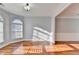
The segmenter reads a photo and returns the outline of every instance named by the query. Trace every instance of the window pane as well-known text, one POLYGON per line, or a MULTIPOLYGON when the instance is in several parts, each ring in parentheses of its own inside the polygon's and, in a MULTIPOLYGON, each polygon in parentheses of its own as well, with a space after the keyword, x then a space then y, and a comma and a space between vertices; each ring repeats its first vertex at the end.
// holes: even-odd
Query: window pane
POLYGON ((0 43, 4 41, 3 38, 3 22, 0 22, 0 43))
POLYGON ((3 32, 1 33, 0 31, 0 43, 3 42, 3 32))
POLYGON ((0 32, 3 32, 3 22, 0 22, 0 32))
POLYGON ((23 36, 23 26, 22 21, 19 22, 14 20, 12 24, 12 33, 13 39, 20 38, 24 37, 23 36), (14 24, 14 22, 15 22, 15 23, 14 24))

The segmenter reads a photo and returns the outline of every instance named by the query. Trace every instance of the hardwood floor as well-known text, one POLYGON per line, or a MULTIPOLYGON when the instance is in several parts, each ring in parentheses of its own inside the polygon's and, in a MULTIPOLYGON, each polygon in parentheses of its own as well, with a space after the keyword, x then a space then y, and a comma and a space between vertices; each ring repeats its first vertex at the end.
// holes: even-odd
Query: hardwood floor
POLYGON ((56 42, 55 46, 54 47, 54 53, 57 55, 79 55, 79 42, 75 41, 65 41, 67 42, 61 41, 63 42, 56 42))
POLYGON ((79 42, 56 42, 56 44, 51 46, 47 43, 49 42, 35 42, 27 41, 23 41, 21 42, 13 43, 6 46, 0 49, 0 55, 30 55, 28 54, 33 55, 79 55, 79 42), (46 46, 46 44, 47 44, 47 45, 46 46))
POLYGON ((19 55, 17 54, 26 55, 31 54, 32 55, 36 55, 34 54, 38 55, 42 55, 41 54, 45 55, 46 54, 51 54, 47 52, 45 48, 47 48, 48 45, 50 49, 51 48, 53 48, 49 46, 49 42, 35 42, 27 41, 23 41, 21 42, 13 43, 6 46, 0 49, 0 54, 3 55, 3 54, 6 55, 19 55), (45 45, 46 45, 46 46, 45 47, 45 45))

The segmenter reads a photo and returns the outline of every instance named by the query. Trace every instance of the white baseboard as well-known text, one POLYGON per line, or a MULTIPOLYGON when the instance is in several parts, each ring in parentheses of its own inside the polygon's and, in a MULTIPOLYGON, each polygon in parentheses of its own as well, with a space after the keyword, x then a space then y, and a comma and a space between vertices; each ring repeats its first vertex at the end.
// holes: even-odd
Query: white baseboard
POLYGON ((2 42, 4 43, 0 44, 0 48, 2 48, 12 43, 14 43, 24 41, 32 41, 28 39, 27 40, 25 39, 17 39, 17 40, 6 42, 2 42))

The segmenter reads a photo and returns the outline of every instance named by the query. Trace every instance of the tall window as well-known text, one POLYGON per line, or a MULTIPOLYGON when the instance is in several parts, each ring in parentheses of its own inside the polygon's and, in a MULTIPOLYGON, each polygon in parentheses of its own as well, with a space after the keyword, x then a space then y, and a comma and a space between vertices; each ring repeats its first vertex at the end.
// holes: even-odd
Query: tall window
POLYGON ((15 19, 12 23, 12 39, 23 38, 23 22, 21 20, 17 19, 15 19))
POLYGON ((3 38, 3 19, 0 15, 0 43, 4 41, 3 38))

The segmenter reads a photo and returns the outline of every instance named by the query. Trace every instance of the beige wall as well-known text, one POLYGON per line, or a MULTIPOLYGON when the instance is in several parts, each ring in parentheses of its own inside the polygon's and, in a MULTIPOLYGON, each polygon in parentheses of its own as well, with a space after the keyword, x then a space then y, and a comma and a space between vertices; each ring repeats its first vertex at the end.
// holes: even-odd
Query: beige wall
POLYGON ((65 17, 64 18, 62 17, 63 18, 58 17, 58 19, 57 17, 55 21, 56 23, 55 22, 56 28, 55 27, 56 36, 56 41, 79 41, 79 18, 73 18, 69 17, 71 18, 67 17, 69 18, 65 17))

